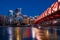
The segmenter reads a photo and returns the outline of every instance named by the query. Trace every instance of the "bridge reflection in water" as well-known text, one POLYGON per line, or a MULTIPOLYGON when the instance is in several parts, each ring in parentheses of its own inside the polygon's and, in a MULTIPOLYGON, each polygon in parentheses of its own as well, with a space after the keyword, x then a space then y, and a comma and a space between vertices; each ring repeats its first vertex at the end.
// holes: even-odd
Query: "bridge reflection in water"
POLYGON ((38 34, 35 34, 39 36, 35 37, 38 39, 36 40, 60 40, 60 30, 59 26, 50 26, 52 27, 48 27, 44 28, 46 27, 40 28, 37 29, 39 30, 38 34), (40 37, 40 39, 38 38, 36 37, 40 37))

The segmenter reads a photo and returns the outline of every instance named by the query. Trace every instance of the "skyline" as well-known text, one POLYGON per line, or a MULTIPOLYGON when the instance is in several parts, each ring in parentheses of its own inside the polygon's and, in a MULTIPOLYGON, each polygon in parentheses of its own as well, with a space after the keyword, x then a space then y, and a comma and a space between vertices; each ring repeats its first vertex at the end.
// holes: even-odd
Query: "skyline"
POLYGON ((25 15, 31 16, 35 16, 39 15, 43 12, 55 2, 57 0, 0 0, 0 14, 8 15, 8 10, 15 10, 17 8, 22 8, 22 14, 25 15))

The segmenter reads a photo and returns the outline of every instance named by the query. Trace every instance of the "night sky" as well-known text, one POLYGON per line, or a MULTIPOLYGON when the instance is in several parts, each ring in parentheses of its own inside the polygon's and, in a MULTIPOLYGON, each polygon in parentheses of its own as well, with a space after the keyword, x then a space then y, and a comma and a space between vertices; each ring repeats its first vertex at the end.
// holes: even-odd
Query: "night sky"
POLYGON ((52 4, 57 0, 0 0, 0 14, 8 15, 8 10, 12 10, 10 9, 15 10, 17 8, 22 8, 22 13, 23 15, 34 16, 39 15, 45 10, 49 7, 52 5, 50 4, 52 4))

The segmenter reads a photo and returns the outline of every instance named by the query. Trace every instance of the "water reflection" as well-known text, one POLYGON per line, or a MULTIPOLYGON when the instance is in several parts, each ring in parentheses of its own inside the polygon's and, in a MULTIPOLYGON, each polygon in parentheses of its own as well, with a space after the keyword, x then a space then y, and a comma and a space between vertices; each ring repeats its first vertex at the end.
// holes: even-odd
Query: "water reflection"
POLYGON ((45 35, 47 39, 48 40, 60 40, 60 29, 56 28, 56 26, 51 26, 53 27, 49 27, 44 29, 45 31, 45 35))
POLYGON ((13 33, 12 29, 14 28, 11 27, 9 27, 7 28, 9 36, 9 40, 13 40, 13 33))
POLYGON ((39 28, 35 28, 36 30, 35 29, 36 33, 37 37, 36 35, 37 40, 60 40, 60 28, 55 26, 50 26, 52 27, 45 27, 39 28), (37 31, 38 30, 40 31, 37 31))
POLYGON ((32 28, 34 32, 33 31, 31 35, 31 28, 29 27, 0 27, 0 40, 34 40, 36 39, 32 39, 30 38, 33 33, 33 38, 36 38, 38 40, 60 40, 60 27, 52 26, 53 27, 48 27, 36 28, 34 27, 32 28), (35 34, 34 35, 34 33, 35 33, 35 34))
MULTIPOLYGON (((30 31, 31 33, 30 27, 0 27, 0 40, 30 40, 30 34, 31 36, 30 31)), ((32 39, 31 38, 31 40, 32 40, 32 39)))

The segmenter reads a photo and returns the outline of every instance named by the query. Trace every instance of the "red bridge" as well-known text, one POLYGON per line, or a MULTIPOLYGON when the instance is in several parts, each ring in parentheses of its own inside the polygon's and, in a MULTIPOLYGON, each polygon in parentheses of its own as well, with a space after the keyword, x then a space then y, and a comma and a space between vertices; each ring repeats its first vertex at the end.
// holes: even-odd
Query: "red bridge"
POLYGON ((39 24, 43 26, 44 25, 45 26, 54 25, 52 26, 58 25, 59 27, 60 19, 60 0, 58 0, 58 1, 52 4, 51 7, 50 7, 46 10, 35 20, 35 24, 39 24))

